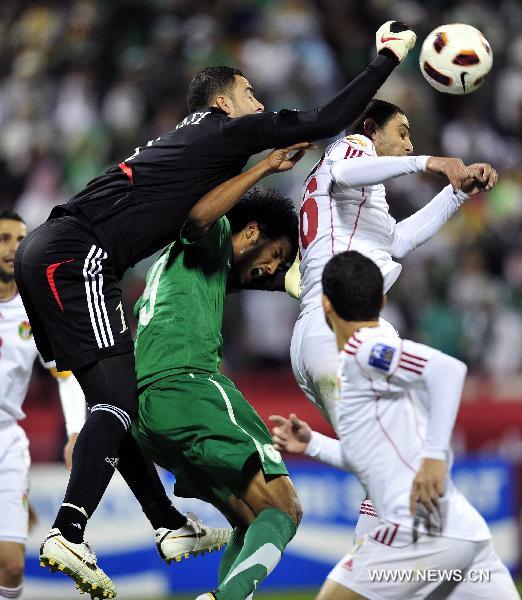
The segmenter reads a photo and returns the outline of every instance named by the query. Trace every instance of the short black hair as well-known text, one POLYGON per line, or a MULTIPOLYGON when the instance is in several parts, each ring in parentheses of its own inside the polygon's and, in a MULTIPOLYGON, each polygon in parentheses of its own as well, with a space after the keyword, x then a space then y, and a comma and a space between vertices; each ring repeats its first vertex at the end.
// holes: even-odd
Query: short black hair
POLYGON ((190 113, 198 111, 210 106, 217 95, 221 93, 228 92, 235 82, 235 75, 244 76, 239 69, 226 66, 206 67, 194 76, 189 85, 187 96, 187 107, 190 113))
POLYGON ((387 122, 397 114, 405 114, 401 108, 389 102, 376 99, 372 99, 357 120, 350 125, 346 131, 349 134, 360 134, 365 135, 364 124, 366 119, 371 118, 381 127, 385 126, 387 122))
POLYGON ((294 261, 298 250, 298 216, 293 201, 275 189, 262 190, 258 188, 253 188, 226 214, 230 223, 232 233, 237 233, 250 222, 255 221, 258 225, 262 237, 274 240, 285 237, 291 243, 290 263, 294 261))
POLYGON ((18 221, 25 224, 24 220, 19 214, 12 210, 5 210, 1 212, 0 213, 0 220, 11 220, 18 221))
POLYGON ((343 319, 349 321, 368 321, 377 319, 381 309, 383 293, 383 277, 379 268, 372 260, 355 251, 345 251, 332 257, 326 265, 322 275, 323 292, 328 298, 337 314, 343 319))

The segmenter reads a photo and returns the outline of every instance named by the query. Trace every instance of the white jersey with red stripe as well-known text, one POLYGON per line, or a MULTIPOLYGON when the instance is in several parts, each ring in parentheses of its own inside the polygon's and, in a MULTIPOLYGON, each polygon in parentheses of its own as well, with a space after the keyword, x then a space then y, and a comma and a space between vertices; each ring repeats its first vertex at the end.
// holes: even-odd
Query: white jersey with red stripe
POLYGON ((26 396, 35 360, 38 356, 43 366, 52 370, 53 375, 57 377, 59 393, 66 424, 67 433, 79 432, 85 420, 86 405, 83 393, 77 381, 70 372, 57 373, 54 362, 44 363, 37 349, 32 333, 31 327, 20 295, 16 293, 14 297, 5 301, 0 301, 0 426, 15 423, 25 417, 22 406, 26 396))
POLYGON ((0 302, 0 425, 19 420, 25 417, 22 407, 28 388, 34 362, 38 354, 24 306, 20 295, 16 294, 12 299, 0 302))
POLYGON ((338 140, 328 147, 322 160, 305 182, 300 212, 301 294, 301 311, 306 312, 320 305, 322 272, 327 261, 336 253, 348 250, 357 250, 375 261, 381 269, 386 280, 386 288, 390 287, 400 274, 401 265, 391 260, 391 237, 395 223, 389 212, 383 183, 360 188, 340 186, 332 177, 331 168, 337 162, 362 157, 377 157, 375 147, 369 138, 362 135, 352 135, 338 140))
POLYGON ((409 500, 413 480, 423 458, 446 459, 448 466, 445 495, 440 499, 441 518, 438 523, 433 521, 431 532, 439 535, 475 541, 489 539, 490 533, 485 521, 453 484, 449 474, 453 460, 449 444, 466 370, 465 365, 459 361, 425 345, 402 339, 388 329, 379 326, 359 329, 347 342, 341 354, 339 372, 339 398, 334 406, 332 420, 341 445, 346 467, 357 475, 380 518, 388 523, 375 533, 383 543, 392 542, 397 527, 414 528, 426 533, 428 529, 425 520, 415 524, 409 510, 409 500))

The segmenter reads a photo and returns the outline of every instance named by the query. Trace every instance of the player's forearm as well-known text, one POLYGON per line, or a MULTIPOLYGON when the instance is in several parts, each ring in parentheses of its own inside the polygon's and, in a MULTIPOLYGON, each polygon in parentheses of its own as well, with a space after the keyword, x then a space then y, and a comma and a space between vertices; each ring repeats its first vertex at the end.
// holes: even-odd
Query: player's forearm
POLYGON ((357 118, 393 70, 400 62, 390 54, 383 52, 340 92, 323 106, 307 111, 284 110, 273 114, 270 120, 266 120, 266 114, 261 117, 253 115, 231 120, 227 127, 243 140, 246 140, 252 151, 260 151, 264 149, 283 147, 305 140, 310 141, 331 137, 347 127, 357 118))
POLYGON ((69 436, 73 433, 77 433, 81 431, 86 418, 86 404, 83 392, 76 378, 71 374, 65 377, 58 375, 59 394, 63 412, 67 434, 69 436))
POLYGON ((397 224, 394 230, 391 251, 392 255, 399 258, 404 256, 409 252, 433 237, 457 210, 468 196, 462 190, 454 193, 451 185, 448 185, 425 206, 411 216, 397 224))
POLYGON ((407 174, 426 171, 426 166, 429 156, 413 156, 395 157, 387 156, 385 157, 361 157, 353 159, 343 160, 337 161, 332 167, 331 171, 333 180, 338 184, 342 186, 353 187, 359 187, 379 184, 387 180, 407 174))
POLYGON ((300 113, 300 120, 303 125, 308 128, 308 135, 303 136, 297 136, 296 141, 303 139, 314 140, 334 136, 349 125, 359 116, 381 86, 399 63, 397 59, 386 51, 376 57, 363 71, 332 99, 321 107, 313 111, 300 113))
POLYGON ((341 442, 337 439, 331 438, 313 430, 311 439, 304 453, 304 454, 329 465, 342 469, 347 470, 347 465, 342 450, 341 442))
POLYGON ((445 460, 450 447, 451 437, 459 406, 467 369, 466 365, 460 361, 443 353, 438 353, 437 357, 431 359, 424 375, 429 399, 429 411, 425 445, 421 457, 439 460, 445 460))
POLYGON ((226 214, 242 197, 247 191, 266 175, 270 173, 270 167, 266 160, 262 160, 245 172, 221 184, 203 196, 190 211, 184 230, 184 234, 187 239, 194 239, 205 234, 219 218, 226 214))

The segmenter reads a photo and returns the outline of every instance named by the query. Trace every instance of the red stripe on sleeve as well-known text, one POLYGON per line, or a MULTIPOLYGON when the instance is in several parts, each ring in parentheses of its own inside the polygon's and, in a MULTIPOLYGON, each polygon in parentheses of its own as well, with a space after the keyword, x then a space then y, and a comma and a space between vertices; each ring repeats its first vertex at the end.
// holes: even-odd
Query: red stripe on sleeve
POLYGON ((424 362, 428 362, 428 359, 426 358, 411 354, 407 352, 403 351, 402 350, 402 354, 409 357, 413 359, 416 359, 424 362))
POLYGON ((409 367, 402 364, 399 364, 398 367, 415 373, 419 375, 422 375, 422 371, 415 369, 409 367))
POLYGON ((130 167, 124 162, 123 162, 118 165, 129 179, 132 185, 134 185, 133 178, 133 173, 131 167, 130 167))
POLYGON ((419 368, 422 369, 425 367, 425 363, 421 363, 420 361, 415 360, 411 360, 402 356, 401 357, 401 361, 419 368))

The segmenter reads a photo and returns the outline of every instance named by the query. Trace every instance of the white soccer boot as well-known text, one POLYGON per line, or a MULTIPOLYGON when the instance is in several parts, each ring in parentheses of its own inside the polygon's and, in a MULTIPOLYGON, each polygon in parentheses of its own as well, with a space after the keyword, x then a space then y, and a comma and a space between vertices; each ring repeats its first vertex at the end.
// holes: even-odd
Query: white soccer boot
POLYGON ((55 528, 50 531, 40 547, 40 566, 49 567, 52 572, 60 571, 68 575, 76 582, 76 586, 82 593, 86 592, 90 594, 92 599, 98 599, 102 600, 115 598, 117 594, 115 586, 107 575, 96 565, 96 555, 90 546, 85 542, 77 544, 70 542, 63 537, 59 529, 55 528))
POLYGON ((207 592, 197 597, 196 600, 216 600, 216 598, 214 594, 210 592, 207 592))
POLYGON ((178 562, 183 558, 187 558, 191 555, 194 556, 219 549, 228 542, 232 529, 213 528, 205 525, 192 513, 187 513, 187 524, 180 528, 175 530, 164 528, 160 528, 156 530, 156 545, 161 558, 168 564, 173 560, 178 562))

